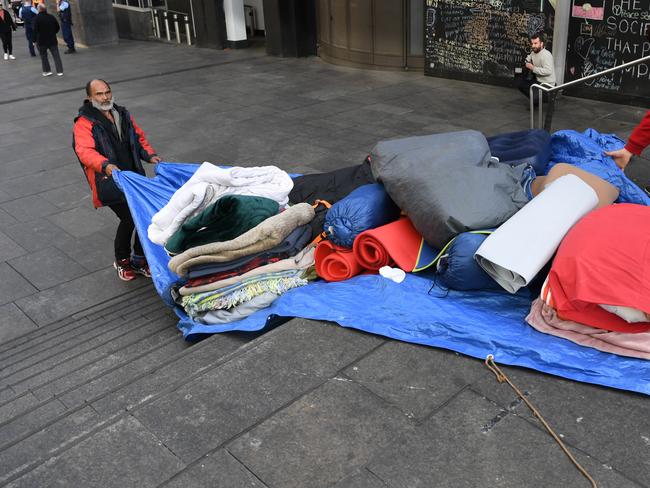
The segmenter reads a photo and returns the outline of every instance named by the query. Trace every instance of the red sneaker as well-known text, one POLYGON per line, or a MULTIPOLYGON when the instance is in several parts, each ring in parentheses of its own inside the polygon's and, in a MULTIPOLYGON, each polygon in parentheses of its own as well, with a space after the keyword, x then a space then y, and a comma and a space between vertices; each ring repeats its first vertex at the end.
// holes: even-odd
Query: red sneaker
POLYGON ((113 267, 117 270, 118 277, 124 281, 131 281, 136 279, 137 275, 132 267, 129 259, 123 259, 113 263, 113 267))

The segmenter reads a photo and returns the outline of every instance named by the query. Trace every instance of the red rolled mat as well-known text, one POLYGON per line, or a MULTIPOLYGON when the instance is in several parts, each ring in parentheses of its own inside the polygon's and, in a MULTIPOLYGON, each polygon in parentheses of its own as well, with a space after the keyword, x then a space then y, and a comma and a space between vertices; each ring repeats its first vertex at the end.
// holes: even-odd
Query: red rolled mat
POLYGON ((327 240, 319 242, 315 251, 315 265, 316 271, 319 276, 327 281, 341 281, 349 279, 361 273, 366 271, 358 262, 351 249, 337 246, 327 240))
POLYGON ((353 251, 360 265, 371 270, 378 270, 384 266, 391 266, 395 264, 404 271, 411 272, 417 268, 423 246, 422 236, 417 232, 408 218, 403 217, 396 221, 380 227, 363 232, 354 240, 353 251))

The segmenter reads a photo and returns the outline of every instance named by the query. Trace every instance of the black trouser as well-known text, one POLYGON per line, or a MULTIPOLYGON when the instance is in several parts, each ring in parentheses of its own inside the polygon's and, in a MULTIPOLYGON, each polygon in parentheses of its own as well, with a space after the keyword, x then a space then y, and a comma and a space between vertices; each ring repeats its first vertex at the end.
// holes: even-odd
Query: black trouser
MULTIPOLYGON (((518 87, 522 94, 523 94, 528 98, 530 98, 530 87, 534 84, 539 84, 538 80, 534 74, 523 77, 518 87)), ((540 90, 536 88, 533 91, 533 97, 534 105, 537 106, 539 101, 539 94, 540 90)), ((549 98, 548 93, 544 92, 543 97, 544 102, 548 102, 549 98)))
POLYGON ((12 54, 12 33, 10 32, 7 32, 0 34, 0 38, 2 42, 2 45, 4 53, 8 54, 12 54))
POLYGON ((135 255, 143 256, 144 254, 139 238, 135 229, 135 225, 128 206, 125 202, 120 204, 110 205, 109 207, 117 216, 120 220, 114 241, 115 257, 117 261, 130 258, 131 254, 131 250, 132 236, 134 236, 133 250, 135 255))
POLYGON ((52 53, 57 73, 63 73, 63 68, 61 58, 58 49, 57 44, 52 46, 38 46, 39 52, 41 57, 42 65, 42 69, 44 73, 51 72, 50 64, 48 58, 48 49, 52 53))

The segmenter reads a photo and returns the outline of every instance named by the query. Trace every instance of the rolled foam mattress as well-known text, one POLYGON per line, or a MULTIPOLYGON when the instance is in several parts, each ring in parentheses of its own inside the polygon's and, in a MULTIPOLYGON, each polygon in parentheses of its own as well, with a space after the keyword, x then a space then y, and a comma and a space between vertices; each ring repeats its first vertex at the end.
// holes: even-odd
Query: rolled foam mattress
POLYGON ((554 254, 565 235, 581 218, 596 207, 598 203, 596 192, 586 183, 575 175, 566 175, 557 179, 489 236, 478 249, 474 257, 480 266, 500 285, 508 292, 515 293, 521 288, 528 285, 554 254))

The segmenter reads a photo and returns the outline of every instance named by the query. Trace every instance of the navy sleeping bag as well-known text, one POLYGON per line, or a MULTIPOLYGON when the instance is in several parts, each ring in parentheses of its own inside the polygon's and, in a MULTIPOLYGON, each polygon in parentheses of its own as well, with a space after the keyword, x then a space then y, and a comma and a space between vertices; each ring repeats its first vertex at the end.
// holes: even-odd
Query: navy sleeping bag
POLYGON ((389 196, 381 184, 366 184, 352 191, 349 195, 333 205, 328 211, 324 223, 324 229, 333 243, 344 247, 351 248, 355 239, 361 232, 382 226, 398 219, 401 211, 389 196))
POLYGON ((551 135, 546 131, 542 129, 532 129, 517 132, 513 132, 502 134, 487 138, 488 144, 490 149, 491 155, 498 158, 499 162, 515 166, 522 164, 528 164, 532 165, 537 175, 544 175, 551 155, 551 135))
POLYGON ((488 275, 478 264, 474 258, 475 252, 492 231, 463 232, 454 239, 443 250, 436 266, 436 272, 439 282, 449 289, 465 291, 470 290, 498 290, 500 287, 497 282, 488 275))

